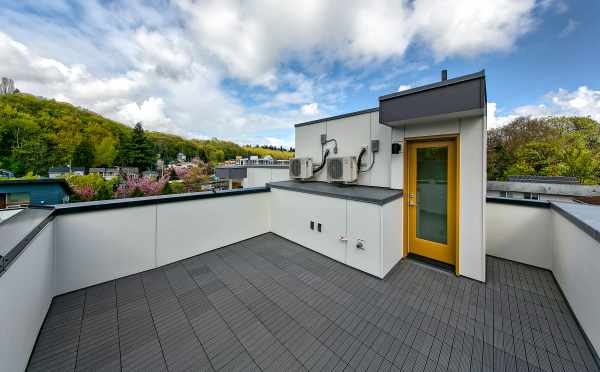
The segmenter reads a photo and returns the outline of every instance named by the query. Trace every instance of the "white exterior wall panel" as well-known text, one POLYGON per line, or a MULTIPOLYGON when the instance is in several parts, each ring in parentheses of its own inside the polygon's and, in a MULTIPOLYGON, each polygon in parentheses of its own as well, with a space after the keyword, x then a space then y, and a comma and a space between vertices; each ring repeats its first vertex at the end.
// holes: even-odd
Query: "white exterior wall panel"
POLYGON ((575 315, 589 338, 596 351, 600 353, 600 299, 598 287, 598 274, 600 270, 600 243, 594 239, 555 210, 552 215, 551 225, 554 231, 554 242, 553 249, 554 257, 552 270, 575 315))
POLYGON ((401 259, 403 255, 403 199, 400 198, 382 206, 382 264, 382 277, 384 277, 401 259))
POLYGON ((485 118, 472 118, 460 120, 460 190, 459 233, 459 268, 460 274, 481 281, 485 281, 485 209, 486 176, 485 151, 486 142, 485 134, 486 130, 485 118))
POLYGON ((371 176, 370 185, 372 186, 385 187, 391 187, 391 178, 390 165, 392 157, 391 150, 392 132, 392 128, 379 123, 379 112, 374 112, 369 114, 371 117, 371 139, 379 139, 379 150, 375 155, 375 162, 371 171, 369 172, 371 176))
POLYGON ((29 244, 16 260, 0 278, 0 358, 2 371, 24 371, 27 365, 29 356, 35 344, 38 333, 48 310, 54 293, 54 223, 50 222, 29 244))
POLYGON ((60 294, 154 268, 156 263, 155 250, 155 206, 140 206, 99 211, 84 212, 59 216, 55 219, 56 249, 56 294, 60 294))
POLYGON ((347 250, 347 264, 352 267, 369 273, 378 277, 382 277, 381 272, 381 259, 382 255, 381 244, 381 206, 365 203, 353 201, 348 201, 347 215, 348 237, 347 250), (362 242, 362 249, 357 247, 358 242, 362 242))
POLYGON ((160 266, 209 251, 268 232, 269 228, 269 193, 260 193, 173 203, 157 204, 157 227, 156 231, 157 241, 157 265, 160 266))
POLYGON ((338 261, 346 263, 346 244, 338 238, 346 236, 346 200, 277 189, 271 189, 272 217, 271 228, 273 232, 288 239, 338 261), (317 223, 322 223, 322 232, 317 232, 317 223), (310 230, 310 220, 315 222, 314 230, 310 230))
MULTIPOLYGON (((326 122, 327 136, 328 139, 336 139, 338 146, 338 153, 334 155, 331 150, 329 157, 336 157, 353 156, 358 157, 362 147, 370 147, 371 131, 371 113, 363 114, 326 122)), ((367 172, 359 173, 358 184, 367 185, 371 185, 371 172, 367 172)), ((369 150, 363 157, 363 161, 366 165, 370 164, 372 154, 369 150)), ((331 143, 326 146, 333 148, 331 143)), ((326 169, 323 169, 322 173, 326 173, 326 169)))
MULTIPOLYGON (((320 138, 321 134, 326 134, 326 126, 325 122, 312 124, 295 128, 295 157, 300 158, 308 157, 312 158, 314 164, 320 164, 322 156, 320 138)), ((314 175, 314 180, 325 181, 326 179, 325 169, 314 175)))
POLYGON ((488 203, 486 207, 486 246, 487 254, 551 270, 553 265, 553 255, 552 248, 554 236, 549 231, 550 219, 553 211, 547 208, 523 206, 510 204, 488 203))

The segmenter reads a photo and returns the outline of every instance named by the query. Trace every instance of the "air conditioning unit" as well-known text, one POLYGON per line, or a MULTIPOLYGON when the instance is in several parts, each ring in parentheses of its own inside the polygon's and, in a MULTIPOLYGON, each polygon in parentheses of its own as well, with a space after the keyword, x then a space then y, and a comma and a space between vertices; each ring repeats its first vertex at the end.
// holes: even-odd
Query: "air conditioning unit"
POLYGON ((290 160, 289 167, 289 177, 292 179, 307 179, 313 177, 313 164, 311 158, 294 158, 290 160))
POLYGON ((358 170, 356 157, 352 156, 346 157, 327 158, 327 176, 329 182, 339 182, 350 183, 356 181, 358 177, 358 170))

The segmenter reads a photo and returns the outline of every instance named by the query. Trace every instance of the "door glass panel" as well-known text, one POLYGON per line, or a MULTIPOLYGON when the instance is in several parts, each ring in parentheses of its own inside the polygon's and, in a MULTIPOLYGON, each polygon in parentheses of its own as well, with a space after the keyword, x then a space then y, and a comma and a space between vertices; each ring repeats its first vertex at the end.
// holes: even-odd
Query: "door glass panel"
POLYGON ((447 244, 447 214, 448 178, 448 147, 437 147, 435 148, 417 148, 417 167, 416 174, 417 178, 416 193, 416 234, 418 238, 443 244, 447 244))

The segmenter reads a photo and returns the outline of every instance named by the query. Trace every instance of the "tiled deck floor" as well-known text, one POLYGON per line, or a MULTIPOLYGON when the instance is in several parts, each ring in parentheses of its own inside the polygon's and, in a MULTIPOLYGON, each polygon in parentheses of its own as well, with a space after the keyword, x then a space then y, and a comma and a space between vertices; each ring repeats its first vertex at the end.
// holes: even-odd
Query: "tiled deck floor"
POLYGON ((411 260, 403 260, 383 282, 271 234, 261 236, 164 267, 55 298, 31 359, 29 369, 46 371, 99 370, 170 370, 261 370, 272 371, 313 370, 464 370, 479 371, 492 370, 569 371, 598 370, 574 319, 549 272, 494 258, 487 259, 488 281, 486 285, 433 269, 411 260))

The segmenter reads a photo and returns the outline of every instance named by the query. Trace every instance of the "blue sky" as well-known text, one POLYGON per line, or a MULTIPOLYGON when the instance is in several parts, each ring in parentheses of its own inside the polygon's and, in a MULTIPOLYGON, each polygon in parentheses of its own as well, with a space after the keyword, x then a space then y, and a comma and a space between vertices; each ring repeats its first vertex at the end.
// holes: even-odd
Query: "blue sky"
POLYGON ((589 115, 600 121, 600 75, 598 71, 600 26, 598 1, 524 0, 471 1, 467 0, 363 1, 330 2, 315 0, 280 4, 262 1, 122 1, 0 0, 0 54, 3 58, 0 75, 13 78, 20 90, 79 105, 130 125, 141 120, 146 128, 199 138, 217 137, 243 143, 293 146, 293 123, 376 106, 380 95, 436 81, 445 67, 451 77, 486 69, 488 89, 488 124, 495 128, 520 115, 589 115))

